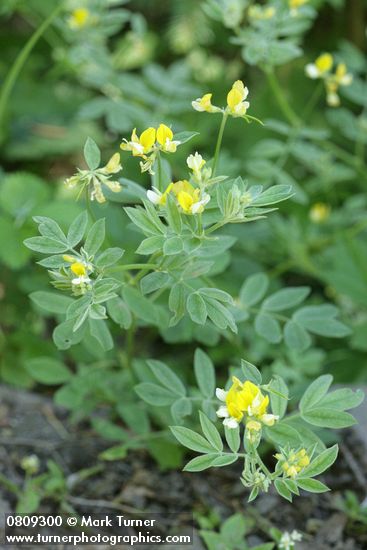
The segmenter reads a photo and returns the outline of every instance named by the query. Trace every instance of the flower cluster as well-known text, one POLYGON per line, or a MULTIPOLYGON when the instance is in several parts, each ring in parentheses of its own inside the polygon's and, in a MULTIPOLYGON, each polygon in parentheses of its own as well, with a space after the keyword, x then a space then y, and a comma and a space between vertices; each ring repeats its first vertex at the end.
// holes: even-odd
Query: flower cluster
POLYGON ((263 6, 259 4, 254 4, 248 7, 248 17, 251 19, 255 20, 259 20, 261 21, 273 18, 276 12, 275 8, 272 6, 263 6))
POLYGON ((289 0, 288 3, 290 10, 290 12, 291 16, 295 16, 298 15, 298 10, 310 0, 289 0))
POLYGON ((68 20, 69 27, 73 30, 78 30, 88 25, 90 21, 91 17, 90 13, 88 9, 84 7, 80 7, 73 10, 68 20))
POLYGON ((290 550, 294 549, 296 542, 299 542, 303 539, 302 534, 295 530, 294 530, 290 533, 286 531, 282 534, 281 538, 278 544, 278 548, 284 550, 290 550))
POLYGON ((210 201, 210 195, 198 187, 194 187, 191 183, 186 180, 181 180, 170 184, 162 194, 158 189, 154 188, 147 191, 147 198, 154 204, 162 206, 165 206, 169 194, 172 194, 176 199, 184 214, 195 214, 202 213, 206 204, 210 201))
POLYGON ((279 466, 284 473, 286 477, 289 477, 293 479, 296 478, 299 473, 310 464, 310 458, 307 453, 306 449, 303 448, 298 451, 292 449, 288 452, 284 451, 275 455, 275 458, 277 458, 279 466))
POLYGON ((191 102, 194 109, 200 112, 216 113, 219 112, 235 117, 245 117, 250 104, 246 99, 248 95, 248 89, 241 80, 235 81, 227 95, 227 104, 226 108, 221 108, 212 104, 211 102, 212 94, 208 93, 203 96, 191 102))
POLYGON ((150 127, 143 131, 139 137, 136 132, 136 127, 133 131, 130 140, 131 141, 124 139, 120 146, 121 150, 131 152, 133 156, 139 157, 143 159, 140 163, 141 171, 143 172, 147 171, 151 174, 154 174, 153 167, 157 154, 160 150, 165 153, 175 153, 178 145, 182 142, 173 139, 173 132, 169 127, 161 123, 158 128, 150 127))
POLYGON ((228 391, 217 388, 216 395, 219 400, 226 403, 218 409, 217 413, 218 417, 224 418, 223 424, 227 427, 233 429, 237 428, 242 420, 245 420, 248 439, 252 440, 253 436, 262 429, 262 423, 268 426, 272 426, 279 417, 268 413, 269 397, 263 395, 259 387, 248 380, 243 383, 237 378, 233 376, 232 381, 232 385, 228 391))
POLYGON ((334 74, 332 71, 334 64, 334 57, 329 53, 324 53, 317 58, 314 63, 308 64, 306 65, 305 70, 307 76, 313 79, 322 79, 325 85, 327 102, 329 106, 336 107, 340 105, 340 100, 338 92, 340 86, 347 86, 351 84, 353 78, 351 74, 347 72, 347 68, 345 63, 337 63, 334 74))
POLYGON ((51 271, 50 274, 53 280, 52 283, 56 288, 63 290, 71 290, 74 296, 82 296, 89 290, 92 288, 93 281, 91 280, 90 275, 94 271, 94 267, 88 259, 83 256, 78 257, 66 254, 61 257, 65 263, 64 267, 62 267, 60 271, 51 271))
POLYGON ((316 202, 318 203, 313 204, 309 212, 309 217, 312 222, 317 224, 325 222, 328 218, 329 218, 331 209, 330 205, 320 202, 316 202))
POLYGON ((106 199, 103 192, 103 186, 105 186, 113 192, 118 192, 121 190, 121 186, 118 181, 110 180, 110 177, 122 170, 119 153, 115 153, 104 167, 93 170, 82 170, 78 169, 78 173, 66 179, 65 183, 69 188, 73 188, 79 185, 81 186, 80 195, 85 188, 91 187, 90 195, 91 201, 95 199, 99 203, 104 203, 106 199))

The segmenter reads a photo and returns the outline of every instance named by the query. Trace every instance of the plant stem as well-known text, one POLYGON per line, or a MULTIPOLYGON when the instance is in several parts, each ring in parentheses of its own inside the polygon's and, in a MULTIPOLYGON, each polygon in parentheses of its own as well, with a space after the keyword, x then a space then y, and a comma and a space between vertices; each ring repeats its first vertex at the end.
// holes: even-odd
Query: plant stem
POLYGON ((300 119, 293 109, 289 105, 287 100, 284 95, 283 91, 275 74, 272 69, 266 69, 265 71, 269 85, 274 94, 279 106, 281 109, 285 117, 293 127, 298 127, 302 121, 300 119))
POLYGON ((63 2, 59 2, 57 6, 32 35, 25 44, 12 65, 5 79, 0 95, 0 128, 3 124, 3 118, 9 98, 18 77, 25 63, 36 43, 48 27, 63 8, 63 2))
POLYGON ((162 165, 160 153, 158 150, 157 157, 157 162, 158 180, 158 187, 159 191, 163 192, 162 177, 162 165))
POLYGON ((307 104, 306 105, 304 112, 304 119, 305 117, 306 121, 313 111, 316 105, 320 98, 323 88, 323 83, 319 82, 317 86, 315 88, 307 104))
POLYGON ((226 123, 228 116, 228 114, 224 112, 223 115, 218 135, 215 151, 213 164, 212 171, 212 177, 216 176, 215 175, 216 170, 219 157, 224 131, 226 123))

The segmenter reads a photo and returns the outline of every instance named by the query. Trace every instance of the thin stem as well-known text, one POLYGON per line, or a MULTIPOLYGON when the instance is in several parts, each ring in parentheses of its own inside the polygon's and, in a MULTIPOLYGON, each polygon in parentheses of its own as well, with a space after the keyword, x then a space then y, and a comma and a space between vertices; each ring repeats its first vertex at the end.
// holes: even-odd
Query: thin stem
POLYGON ((287 100, 284 95, 283 91, 275 74, 270 68, 265 71, 267 78, 270 87, 273 92, 278 104, 282 111, 285 117, 290 123, 293 127, 297 127, 300 125, 301 121, 297 114, 295 112, 290 106, 287 100))
POLYGON ((307 121, 308 118, 312 113, 314 109, 320 98, 321 94, 323 90, 323 83, 319 82, 317 86, 315 88, 307 104, 306 105, 304 112, 304 117, 307 121))
POLYGON ((224 111, 223 115, 218 135, 215 151, 213 164, 212 173, 212 177, 216 176, 215 175, 216 170, 219 157, 224 131, 228 116, 229 115, 225 112, 224 111))
POLYGON ((0 128, 3 124, 3 118, 9 98, 18 77, 33 48, 39 39, 48 27, 63 8, 63 2, 60 2, 57 6, 32 35, 23 47, 6 76, 0 95, 0 128))
POLYGON ((162 165, 160 151, 158 151, 157 156, 157 162, 158 180, 158 187, 159 191, 163 192, 162 175, 162 165))

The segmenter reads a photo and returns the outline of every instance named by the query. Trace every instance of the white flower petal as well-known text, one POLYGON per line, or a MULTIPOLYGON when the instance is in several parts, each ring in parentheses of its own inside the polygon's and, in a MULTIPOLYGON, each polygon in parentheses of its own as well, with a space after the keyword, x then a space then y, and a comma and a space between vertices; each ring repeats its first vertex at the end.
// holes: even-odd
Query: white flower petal
POLYGON ((226 406, 221 406, 216 412, 216 413, 219 418, 228 418, 229 416, 229 414, 228 410, 226 406))
POLYGON ((315 64, 307 64, 305 68, 306 75, 309 77, 313 79, 319 78, 320 74, 319 70, 318 69, 315 64))
POLYGON ((230 429, 236 429, 239 425, 239 424, 236 419, 232 418, 227 418, 223 421, 223 425, 230 429))
POLYGON ((152 190, 148 190, 147 193, 147 197, 151 203, 152 202, 154 204, 159 204, 161 196, 162 195, 152 190))
POLYGON ((225 401, 226 397, 228 392, 220 388, 216 388, 216 397, 221 401, 225 401))

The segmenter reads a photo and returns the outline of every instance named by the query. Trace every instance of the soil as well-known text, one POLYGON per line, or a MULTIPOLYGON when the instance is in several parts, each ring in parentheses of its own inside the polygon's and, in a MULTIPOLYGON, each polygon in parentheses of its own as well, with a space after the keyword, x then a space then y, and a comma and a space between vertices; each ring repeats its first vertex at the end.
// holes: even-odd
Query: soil
MULTIPOLYGON (((233 466, 192 474, 175 471, 162 471, 144 451, 130 452, 126 459, 113 462, 102 462, 97 458, 101 451, 111 446, 85 425, 70 425, 66 412, 54 406, 51 400, 40 395, 8 388, 3 386, 0 390, 0 471, 3 476, 20 487, 24 480, 24 473, 20 466, 21 458, 35 453, 41 461, 41 472, 45 467, 46 461, 52 459, 64 470, 69 489, 68 504, 80 514, 95 514, 117 512, 127 514, 139 510, 164 514, 190 512, 206 516, 213 510, 223 520, 236 512, 244 512, 255 520, 247 540, 251 547, 271 540, 268 534, 271 527, 291 531, 295 529, 303 533, 303 542, 297 544, 297 550, 362 550, 367 548, 367 525, 353 518, 352 509, 345 513, 339 503, 346 490, 355 492, 360 502, 364 500, 367 507, 367 443, 359 428, 343 432, 339 460, 322 480, 332 488, 332 492, 320 495, 301 495, 291 504, 271 492, 261 496, 251 505, 247 504, 245 489, 239 481, 240 467, 233 466), (96 466, 102 466, 98 472, 84 480, 75 474, 82 469, 96 466)), ((14 511, 16 502, 15 496, 0 484, 0 527, 3 529, 4 513, 14 511)), ((59 504, 52 500, 44 500, 39 511, 43 514, 54 514, 60 511, 59 504)), ((196 523, 194 550, 206 550, 196 523)), ((59 545, 48 547, 65 550, 76 546, 59 545)), ((83 548, 111 548, 111 546, 79 546, 83 548)), ((154 548, 154 546, 134 546, 134 548, 154 548)), ((129 546, 115 546, 114 548, 133 548, 129 546)), ((182 534, 188 528, 182 524, 182 534)), ((190 547, 171 546, 176 549, 190 547)), ((170 546, 159 546, 168 550, 170 546)))

